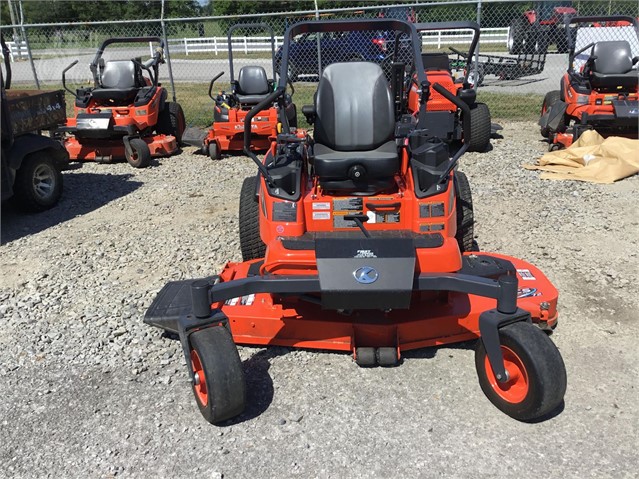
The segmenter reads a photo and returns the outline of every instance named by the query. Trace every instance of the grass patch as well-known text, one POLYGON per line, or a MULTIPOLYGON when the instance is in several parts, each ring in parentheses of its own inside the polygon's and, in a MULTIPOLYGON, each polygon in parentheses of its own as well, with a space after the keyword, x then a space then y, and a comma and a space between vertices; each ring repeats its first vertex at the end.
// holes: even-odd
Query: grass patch
MULTIPOLYGON (((537 121, 544 95, 484 92, 480 90, 477 100, 488 104, 493 120, 526 121, 537 121)), ((188 125, 204 128, 210 126, 213 119, 213 102, 208 96, 208 83, 175 83, 177 100, 184 110, 188 125)), ((309 127, 301 111, 302 106, 312 104, 314 94, 316 90, 316 84, 312 83, 299 82, 294 84, 295 91, 293 98, 298 110, 298 118, 299 126, 303 128, 309 127)), ((73 114, 74 97, 66 91, 66 97, 67 117, 73 114)), ((63 89, 61 84, 44 84, 41 89, 50 90, 63 89)), ((230 84, 221 83, 215 89, 214 94, 221 90, 230 91, 230 84)), ((16 84, 15 89, 36 89, 32 84, 16 84)), ((169 99, 173 99, 170 84, 165 81, 164 86, 169 90, 169 99)))

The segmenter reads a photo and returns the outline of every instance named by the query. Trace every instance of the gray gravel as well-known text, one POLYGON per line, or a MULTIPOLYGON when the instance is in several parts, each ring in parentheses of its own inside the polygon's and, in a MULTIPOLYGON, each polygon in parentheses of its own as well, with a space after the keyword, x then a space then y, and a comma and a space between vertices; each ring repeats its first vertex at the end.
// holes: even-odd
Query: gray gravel
POLYGON ((193 400, 178 342, 141 323, 144 311, 166 281, 214 273, 228 260, 239 260, 237 208, 241 180, 256 169, 248 159, 237 157, 215 162, 187 151, 144 170, 134 170, 125 163, 109 165, 87 164, 65 173, 65 195, 59 207, 42 215, 24 216, 3 205, 0 296, 0 477, 291 477, 576 477, 637 477, 639 289, 638 225, 639 176, 611 185, 541 181, 537 173, 520 168, 545 151, 534 123, 508 124, 491 152, 465 155, 460 166, 469 175, 475 199, 477 239, 482 249, 523 257, 539 266, 560 289, 560 325, 552 337, 566 361, 569 381, 565 409, 558 416, 539 424, 521 424, 498 412, 481 393, 474 369, 472 343, 410 352, 398 369, 359 369, 347 354, 241 347, 249 388, 249 409, 238 420, 218 428, 203 421, 193 400))

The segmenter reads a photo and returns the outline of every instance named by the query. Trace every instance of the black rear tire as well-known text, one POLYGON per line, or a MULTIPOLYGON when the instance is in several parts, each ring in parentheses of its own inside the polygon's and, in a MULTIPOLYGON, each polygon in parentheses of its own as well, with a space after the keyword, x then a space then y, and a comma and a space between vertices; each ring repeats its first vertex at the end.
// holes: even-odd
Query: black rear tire
POLYGON ((239 224, 240 244, 243 260, 247 261, 264 257, 266 252, 266 246, 262 240, 260 235, 259 220, 259 204, 255 194, 258 180, 258 176, 253 176, 244 179, 240 193, 239 216, 239 224))
POLYGON ((63 176, 61 170, 56 164, 47 151, 43 150, 32 153, 26 156, 16 174, 14 186, 14 201, 17 207, 27 212, 39 212, 49 209, 57 204, 62 194, 63 184, 63 176))
POLYGON ((482 152, 486 150, 490 144, 491 128, 491 118, 489 109, 487 105, 483 103, 475 103, 471 108, 470 112, 471 134, 468 151, 475 152, 482 152))
POLYGON ((182 108, 180 104, 176 102, 166 102, 164 108, 159 115, 156 131, 161 134, 170 135, 174 136, 178 144, 181 144, 182 139, 186 126, 185 116, 182 108))
MULTIPOLYGON (((552 108, 552 106, 561 100, 561 93, 558 89, 554 91, 551 91, 546 94, 542 106, 541 115, 543 115, 552 108)), ((541 134, 544 138, 549 138, 551 131, 549 127, 543 127, 539 129, 541 134)))
POLYGON ((457 231, 455 236, 461 253, 468 252, 477 250, 474 240, 474 214, 473 209, 472 194, 469 182, 466 175, 458 169, 454 174, 455 197, 456 203, 457 225, 457 231))
POLYGON ((146 167, 150 164, 151 156, 150 150, 148 146, 145 141, 139 138, 134 138, 130 140, 130 144, 132 152, 132 155, 125 151, 125 155, 127 160, 129 164, 135 168, 142 168, 146 167))
POLYGON ((246 390, 245 379, 241 360, 231 334, 225 326, 213 326, 195 332, 190 336, 191 350, 191 366, 197 375, 192 387, 196 402, 202 414, 207 421, 214 424, 230 419, 240 414, 244 411, 246 403, 246 390))
POLYGON ((513 19, 510 25, 508 36, 508 45, 509 53, 515 55, 521 53, 524 43, 524 39, 526 31, 530 26, 526 19, 520 16, 513 19))
POLYGON ((508 415, 520 421, 532 421, 543 418, 557 409, 562 405, 567 383, 567 378, 564 362, 557 348, 547 335, 532 323, 524 322, 517 322, 499 329, 499 337, 506 366, 510 379, 505 383, 498 383, 487 360, 486 352, 482 340, 479 341, 475 354, 475 362, 480 386, 490 401, 499 409, 508 415))

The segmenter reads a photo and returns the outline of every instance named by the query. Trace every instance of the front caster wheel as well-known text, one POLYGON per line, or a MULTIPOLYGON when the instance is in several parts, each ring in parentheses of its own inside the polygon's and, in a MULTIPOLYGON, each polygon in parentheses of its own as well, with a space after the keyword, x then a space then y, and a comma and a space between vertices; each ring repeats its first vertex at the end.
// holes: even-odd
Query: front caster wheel
POLYGON ((150 164, 151 156, 150 149, 145 141, 139 138, 134 138, 130 140, 131 153, 125 150, 125 155, 127 160, 130 165, 136 168, 142 168, 146 167, 150 164))
POLYGON ((240 358, 235 344, 229 331, 224 326, 214 326, 193 333, 190 338, 192 348, 190 358, 194 376, 194 381, 192 387, 196 401, 201 413, 208 422, 216 424, 234 417, 242 413, 245 407, 245 379, 240 358))
POLYGON ((506 326, 498 330, 504 362, 508 375, 508 380, 502 383, 497 380, 492 370, 482 341, 480 339, 475 355, 475 362, 480 386, 487 397, 496 407, 508 415, 520 421, 534 421, 552 412, 562 404, 567 382, 565 366, 559 351, 546 334, 530 323, 518 322, 506 326))
POLYGON ((221 157, 221 152, 220 152, 216 142, 214 141, 210 143, 209 143, 207 148, 209 157, 213 160, 219 160, 221 157))
POLYGON ((376 349, 376 356, 377 362, 380 366, 389 367, 396 366, 399 364, 399 360, 398 351, 396 347, 380 347, 376 349))
POLYGON ((371 367, 377 365, 376 353, 375 348, 369 347, 357 347, 356 349, 355 360, 358 366, 363 367, 371 367))

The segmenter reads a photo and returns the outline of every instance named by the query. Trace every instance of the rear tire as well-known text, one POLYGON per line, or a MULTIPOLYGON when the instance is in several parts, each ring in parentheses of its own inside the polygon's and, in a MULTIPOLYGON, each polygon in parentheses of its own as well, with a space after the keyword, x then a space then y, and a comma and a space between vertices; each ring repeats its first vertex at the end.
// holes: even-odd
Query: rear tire
POLYGON ((488 360, 483 343, 480 339, 475 355, 475 362, 480 386, 490 401, 499 409, 508 415, 520 421, 531 421, 542 418, 554 411, 562 404, 566 389, 567 380, 564 362, 557 348, 547 335, 533 324, 526 322, 517 322, 499 329, 499 335, 502 352, 509 378, 505 383, 497 382, 488 360))
POLYGON ((455 237, 459 246, 460 252, 465 252, 476 251, 476 245, 474 241, 474 214, 473 209, 472 194, 469 182, 466 175, 457 169, 454 174, 455 197, 456 203, 457 225, 457 231, 455 237))
POLYGON ((14 186, 14 200, 18 208, 31 212, 39 212, 49 209, 57 204, 62 194, 63 182, 63 176, 61 171, 47 152, 43 150, 32 153, 26 156, 16 174, 14 186))
MULTIPOLYGON (((551 109, 553 105, 560 101, 561 97, 561 93, 558 89, 554 91, 551 91, 546 94, 542 106, 541 114, 542 116, 551 109)), ((541 134, 544 138, 549 138, 551 132, 550 128, 543 127, 539 129, 541 134)))
POLYGON ((487 105, 483 103, 475 103, 470 109, 471 137, 469 143, 468 151, 475 152, 482 152, 486 150, 490 144, 491 128, 491 118, 489 109, 487 105))
POLYGON ((150 164, 151 156, 150 150, 148 146, 145 141, 139 138, 134 138, 130 140, 130 146, 132 151, 131 155, 125 150, 126 159, 131 166, 135 168, 142 168, 146 167, 150 164))
POLYGON ((245 379, 241 360, 231 334, 225 326, 213 326, 195 332, 190 336, 191 350, 191 367, 196 376, 196 380, 192 386, 197 405, 205 419, 213 425, 234 417, 244 412, 246 401, 246 390, 245 379))
POLYGON ((185 116, 182 108, 180 104, 176 102, 167 102, 164 109, 160 113, 158 120, 156 131, 161 134, 170 135, 174 136, 178 144, 181 144, 182 139, 186 126, 185 116))
POLYGON ((522 50, 524 41, 525 32, 530 26, 526 19, 520 16, 513 19, 510 25, 508 36, 508 41, 507 39, 509 53, 515 55, 519 54, 522 50))
POLYGON ((262 240, 260 235, 259 218, 259 205, 258 200, 255 195, 258 178, 257 176, 252 176, 244 179, 240 194, 239 217, 239 229, 241 253, 244 261, 247 261, 260 258, 264 258, 266 251, 266 246, 262 240))

